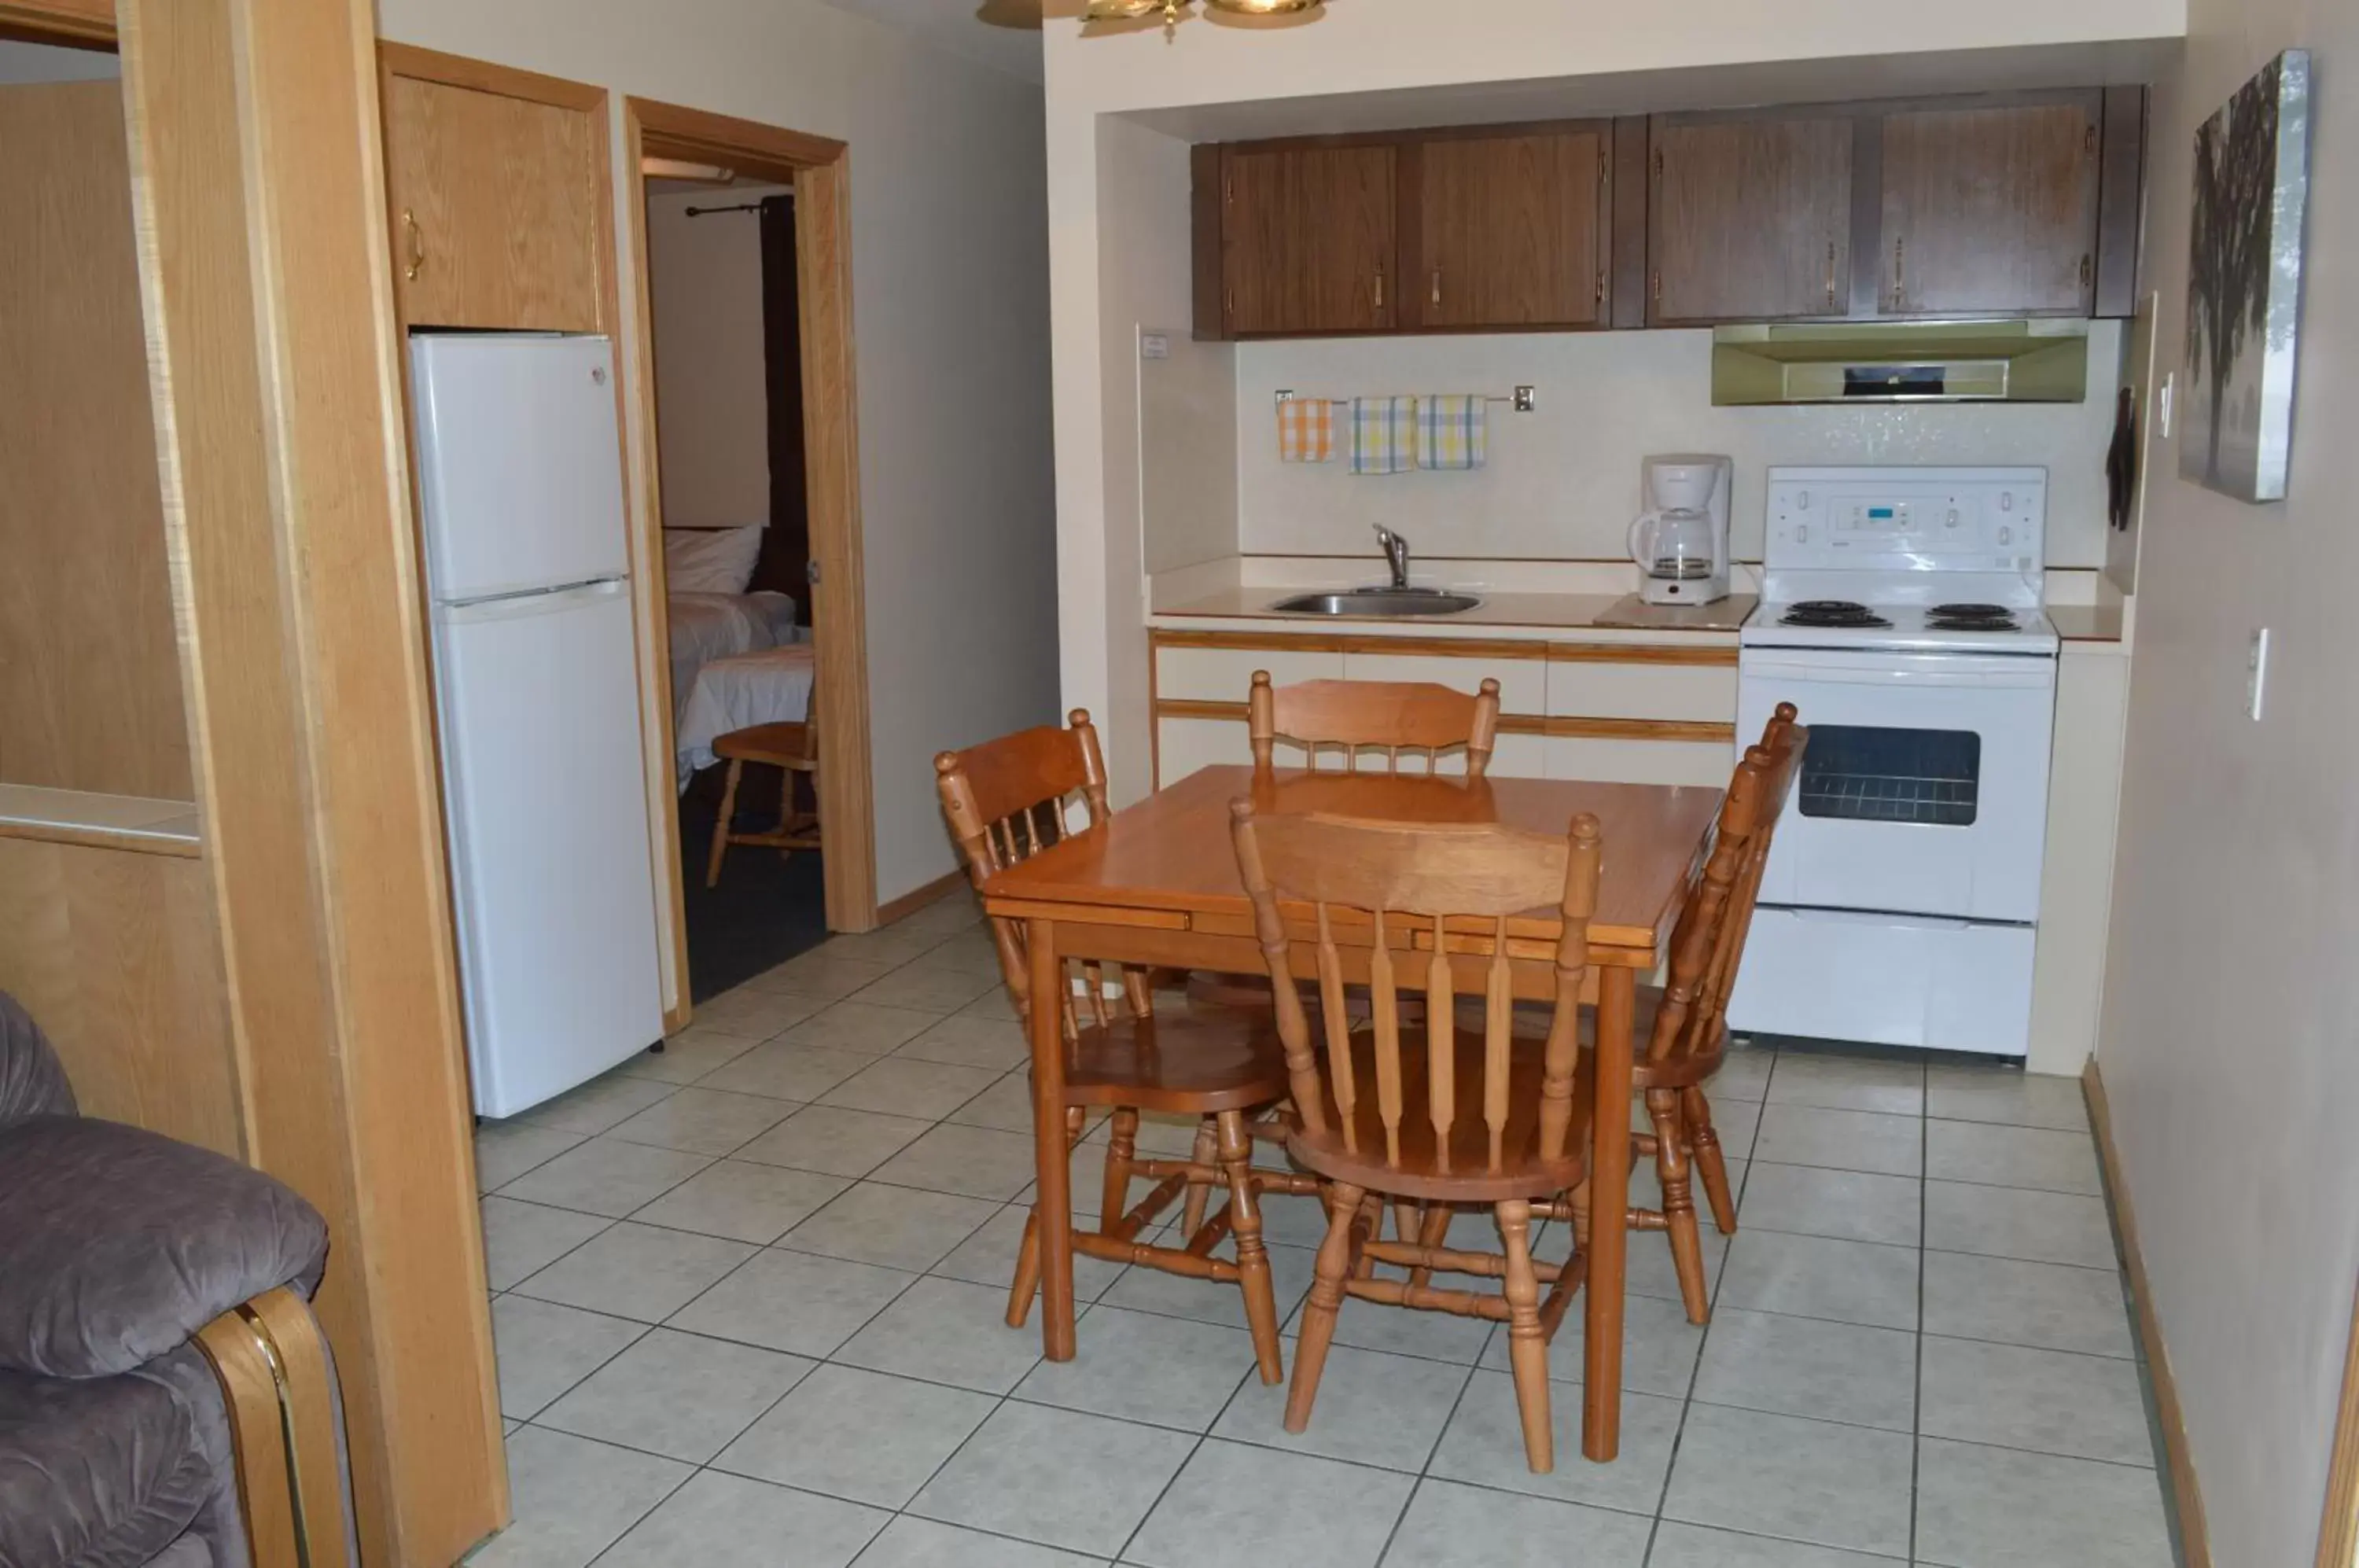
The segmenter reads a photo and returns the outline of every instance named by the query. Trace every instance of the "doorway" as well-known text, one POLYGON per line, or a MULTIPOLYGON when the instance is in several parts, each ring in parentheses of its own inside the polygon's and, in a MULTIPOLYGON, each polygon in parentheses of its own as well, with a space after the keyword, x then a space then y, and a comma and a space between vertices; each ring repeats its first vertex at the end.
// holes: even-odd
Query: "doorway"
POLYGON ((633 393, 644 461, 647 615, 658 658, 669 648, 677 691, 669 736, 679 800, 672 864, 682 915, 673 933, 683 996, 707 997, 834 931, 868 931, 876 921, 843 144, 675 105, 625 100, 628 206, 637 280, 638 382, 633 393), (734 815, 738 832, 759 831, 788 809, 815 807, 825 848, 818 853, 733 845, 709 889, 707 847, 722 805, 722 774, 709 744, 720 726, 778 719, 799 702, 819 729, 817 772, 802 781, 760 763, 746 762, 734 815), (684 563, 712 553, 736 555, 746 604, 770 629, 773 649, 701 668, 696 621, 730 610, 697 593, 684 563), (740 299, 734 324, 698 306, 666 317, 667 292, 720 286, 677 274, 713 259, 740 299), (758 546, 717 537, 758 522, 758 546), (798 644, 808 649, 799 690, 793 668, 798 644))

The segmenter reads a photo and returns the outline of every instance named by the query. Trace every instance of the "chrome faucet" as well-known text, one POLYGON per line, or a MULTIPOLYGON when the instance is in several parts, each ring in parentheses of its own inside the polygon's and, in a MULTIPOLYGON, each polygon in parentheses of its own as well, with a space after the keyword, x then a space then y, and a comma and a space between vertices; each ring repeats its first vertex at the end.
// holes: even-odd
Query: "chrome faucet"
POLYGON ((1391 572, 1391 589, 1396 592, 1410 591, 1409 571, 1410 545, 1405 538, 1381 525, 1374 525, 1375 530, 1391 572))

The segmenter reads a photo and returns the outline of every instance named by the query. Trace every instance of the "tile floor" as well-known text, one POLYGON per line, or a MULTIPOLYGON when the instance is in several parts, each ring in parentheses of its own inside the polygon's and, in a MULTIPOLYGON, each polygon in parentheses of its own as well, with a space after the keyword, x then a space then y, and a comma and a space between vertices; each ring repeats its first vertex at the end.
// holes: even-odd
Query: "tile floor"
MULTIPOLYGON (((887 1568, 1186 1568, 1254 1561, 1300 1568, 1527 1563, 1565 1568, 2168 1567, 2172 1562, 2144 1390, 2079 1086, 1991 1068, 1751 1048, 1733 1055, 1713 1093, 1742 1201, 1737 1238, 1705 1231, 1716 1308, 1708 1330, 1686 1323, 1661 1238, 1635 1236, 1622 1458, 1604 1467, 1578 1458, 1579 1311, 1555 1345, 1559 1465, 1551 1476, 1526 1470, 1501 1336, 1487 1323, 1350 1302, 1309 1432, 1281 1432, 1282 1391, 1259 1385, 1234 1290, 1081 1260, 1080 1359, 1043 1365, 1036 1330, 1004 1326, 1005 1288, 1032 1181, 1024 1052, 970 900, 954 898, 873 936, 835 940, 709 1005, 672 1044, 477 1140, 516 1523, 472 1559, 484 1568, 676 1564, 887 1568)), ((1311 1200, 1277 1198, 1268 1217, 1281 1307, 1298 1310, 1321 1221, 1311 1200)), ((1149 1127, 1151 1140, 1184 1153, 1186 1128, 1149 1127)), ((1094 1193, 1098 1129, 1076 1160, 1094 1193)))

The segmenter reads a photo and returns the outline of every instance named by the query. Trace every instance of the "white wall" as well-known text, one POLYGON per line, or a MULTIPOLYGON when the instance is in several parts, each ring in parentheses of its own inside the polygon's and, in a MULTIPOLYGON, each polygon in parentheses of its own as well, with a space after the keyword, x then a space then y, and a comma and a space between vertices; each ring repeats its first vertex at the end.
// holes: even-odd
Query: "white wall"
POLYGON ((2350 782, 2359 771, 2359 683, 2354 683, 2350 583, 2359 579, 2359 534, 2351 500, 2351 408, 2359 406, 2359 120, 2348 87, 2359 75, 2359 8, 2346 0, 2192 0, 2185 82, 2156 104, 2149 253, 2162 299, 2161 365, 2181 370, 2193 128, 2281 48, 2308 46, 2318 87, 2293 467, 2286 503, 2249 506, 2180 480, 2175 451, 2159 453, 2145 520, 2114 922, 2099 1056, 2165 1345, 2178 1383, 2218 1564, 2258 1567, 2311 1563, 2359 1256, 2359 1053, 2354 1039, 2359 1002, 2359 821, 2350 782), (2264 626, 2275 634, 2267 713, 2257 724, 2242 713, 2248 633, 2264 626))
POLYGON ((2050 470, 2049 564, 2062 567, 2101 567, 2105 550, 2104 456, 2111 436, 2120 322, 2091 322, 2089 400, 2077 404, 1712 408, 1710 398, 1712 334, 1708 330, 1316 340, 1243 343, 1236 348, 1241 537, 1245 554, 1370 556, 1375 523, 1402 530, 1424 555, 1477 559, 1623 561, 1628 524, 1639 509, 1639 458, 1653 452, 1724 452, 1736 462, 1731 542, 1739 559, 1759 559, 1767 467, 1796 463, 2044 464, 2050 470), (1277 461, 1275 392, 1340 397, 1411 392, 1506 393, 1520 383, 1538 388, 1534 413, 1489 407, 1489 464, 1474 472, 1352 477, 1345 446, 1323 466, 1277 461))
POLYGON ((736 186, 654 194, 647 201, 647 231, 663 516, 667 527, 724 528, 767 522, 770 513, 766 376, 766 332, 763 307, 760 219, 753 212, 718 212, 690 219, 687 207, 732 206, 788 192, 777 186, 736 186))
MULTIPOLYGON (((1046 344, 1048 315, 1041 100, 1038 88, 924 47, 898 30, 804 0, 380 0, 384 37, 848 141, 879 896, 888 900, 954 867, 933 791, 932 754, 1054 716, 1057 650, 1046 344)), ((633 318, 636 290, 624 245, 624 312, 633 318)))

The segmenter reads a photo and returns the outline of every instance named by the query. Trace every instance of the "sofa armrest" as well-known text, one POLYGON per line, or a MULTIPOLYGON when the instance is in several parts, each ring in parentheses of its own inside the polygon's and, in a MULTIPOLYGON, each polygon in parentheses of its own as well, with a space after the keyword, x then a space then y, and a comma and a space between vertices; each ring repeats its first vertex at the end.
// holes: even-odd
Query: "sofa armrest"
POLYGON ((0 1127, 0 1367, 56 1377, 98 1377, 126 1371, 183 1344, 218 1315, 279 1286, 310 1295, 325 1258, 327 1229, 318 1212, 280 1181, 218 1154, 127 1126, 92 1118, 44 1116, 0 1127))

